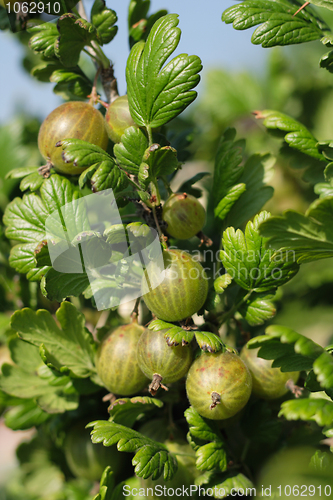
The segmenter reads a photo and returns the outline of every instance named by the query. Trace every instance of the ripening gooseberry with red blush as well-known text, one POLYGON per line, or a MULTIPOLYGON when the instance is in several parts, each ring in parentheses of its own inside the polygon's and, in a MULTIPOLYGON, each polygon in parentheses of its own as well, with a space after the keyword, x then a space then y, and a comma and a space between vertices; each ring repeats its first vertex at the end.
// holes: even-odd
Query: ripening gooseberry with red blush
POLYGON ((246 365, 237 354, 226 351, 225 353, 221 351, 216 353, 202 353, 193 363, 188 372, 186 383, 186 389, 188 398, 190 403, 199 414, 204 417, 215 420, 222 420, 230 418, 240 411, 246 404, 250 398, 252 386, 252 378, 249 370, 246 365))
POLYGON ((103 115, 89 103, 78 101, 64 103, 52 111, 43 122, 40 128, 38 138, 38 147, 45 160, 53 166, 56 171, 70 175, 76 175, 81 173, 88 167, 78 167, 72 162, 68 162, 64 160, 62 148, 56 145, 59 142, 66 139, 80 139, 100 147, 106 151, 108 143, 108 138, 103 115))

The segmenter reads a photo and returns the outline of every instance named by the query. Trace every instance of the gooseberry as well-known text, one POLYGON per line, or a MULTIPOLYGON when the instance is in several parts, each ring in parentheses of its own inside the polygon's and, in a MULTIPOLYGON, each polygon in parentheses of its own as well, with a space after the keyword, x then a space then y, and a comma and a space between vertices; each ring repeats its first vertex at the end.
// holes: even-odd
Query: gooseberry
POLYGON ((126 396, 132 395, 143 389, 147 385, 148 380, 139 367, 136 356, 137 346, 140 337, 145 330, 145 328, 135 323, 121 326, 116 329, 105 336, 100 345, 97 352, 96 363, 97 372, 101 380, 107 389, 111 392, 119 395, 126 396))
POLYGON ((192 195, 184 193, 173 193, 166 201, 163 207, 163 219, 167 224, 167 232, 173 237, 179 239, 189 239, 196 235, 203 227, 205 222, 206 214, 205 210, 199 201, 192 195))
POLYGON ((250 398, 252 386, 252 380, 250 372, 245 364, 238 355, 227 351, 225 352, 220 351, 216 353, 202 353, 193 363, 188 372, 186 383, 186 389, 188 398, 190 403, 199 414, 206 418, 217 420, 223 420, 231 417, 240 411, 246 404, 250 398))
POLYGON ((93 481, 99 481, 106 466, 110 466, 115 475, 120 473, 125 460, 125 456, 117 450, 116 445, 105 447, 102 443, 93 444, 90 437, 90 433, 89 429, 85 429, 85 425, 90 421, 79 421, 69 429, 64 442, 64 451, 66 460, 69 467, 74 476, 87 479, 93 481))
POLYGON ((119 97, 109 105, 105 117, 106 129, 110 139, 115 143, 119 143, 123 134, 128 127, 132 126, 139 127, 134 121, 130 113, 127 94, 119 97))
POLYGON ((286 386, 286 382, 291 379, 295 384, 299 377, 299 371, 289 372, 283 372, 278 368, 272 368, 272 360, 266 360, 257 356, 259 349, 249 349, 246 344, 242 349, 240 356, 242 360, 246 363, 251 373, 253 382, 252 391, 254 395, 267 400, 279 398, 288 392, 288 388, 286 386))
POLYGON ((137 356, 138 364, 143 373, 152 381, 149 387, 150 394, 155 395, 160 386, 164 387, 161 382, 166 384, 175 382, 181 378, 187 373, 192 361, 192 348, 188 345, 167 346, 163 331, 156 332, 149 330, 145 330, 138 341, 137 350, 137 356))
POLYGON ((162 320, 174 322, 182 320, 196 313, 203 305, 207 297, 208 289, 208 281, 206 273, 200 263, 196 261, 186 252, 179 250, 167 250, 163 252, 164 266, 164 271, 153 261, 149 264, 144 274, 142 285, 142 293, 144 301, 152 313, 162 320), (162 282, 154 288, 151 284, 157 281, 162 271, 164 278, 162 282))
POLYGON ((80 139, 100 147, 106 151, 108 143, 108 137, 105 126, 103 115, 89 103, 78 101, 64 103, 52 111, 43 122, 40 128, 38 138, 38 146, 41 153, 45 160, 51 164, 58 171, 62 173, 73 175, 79 174, 84 171, 87 167, 78 167, 72 162, 65 162, 62 156, 62 148, 55 145, 60 141, 66 139, 80 139))

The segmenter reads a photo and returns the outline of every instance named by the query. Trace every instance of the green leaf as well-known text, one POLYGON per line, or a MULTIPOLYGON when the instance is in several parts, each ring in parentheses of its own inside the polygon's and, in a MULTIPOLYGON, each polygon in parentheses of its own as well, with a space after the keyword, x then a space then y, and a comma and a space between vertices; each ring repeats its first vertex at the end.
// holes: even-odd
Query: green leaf
POLYGON ((318 148, 318 141, 309 131, 306 127, 296 120, 280 112, 268 110, 256 111, 256 119, 263 119, 263 125, 268 129, 281 131, 284 135, 284 140, 289 146, 309 156, 322 161, 327 161, 318 148))
POLYGON ((210 332, 196 331, 194 332, 196 340, 201 350, 211 352, 217 352, 221 350, 223 351, 225 350, 225 346, 222 340, 217 335, 210 332))
POLYGON ((316 6, 319 7, 325 8, 331 10, 333 10, 332 0, 311 0, 311 4, 316 6))
POLYGON ((259 154, 254 154, 248 158, 244 166, 244 170, 239 179, 239 184, 246 184, 246 190, 233 205, 226 219, 226 225, 231 226, 238 227, 259 212, 263 206, 273 195, 274 189, 267 185, 273 174, 273 167, 275 163, 275 158, 268 154, 263 155, 259 154))
POLYGON ((222 19, 226 24, 233 24, 233 27, 238 30, 244 30, 255 26, 261 24, 254 32, 251 38, 252 44, 261 44, 263 48, 279 45, 287 45, 306 42, 318 39, 322 37, 328 28, 316 13, 309 7, 299 15, 294 16, 298 5, 301 7, 302 3, 296 2, 290 2, 283 0, 246 0, 235 6, 230 7, 223 12, 222 19))
POLYGON ((321 68, 325 68, 326 69, 331 73, 333 73, 333 51, 329 51, 329 52, 325 54, 321 57, 320 62, 319 64, 321 68))
POLYGON ((27 399, 22 402, 23 403, 13 407, 6 411, 5 416, 5 425, 9 428, 13 430, 24 430, 29 429, 40 426, 50 418, 50 414, 45 412, 38 406, 34 400, 27 399))
POLYGON ((63 69, 63 68, 62 64, 57 61, 53 60, 46 60, 37 65, 32 68, 30 73, 33 77, 39 81, 44 82, 49 82, 52 74, 55 70, 63 69))
POLYGON ((29 28, 28 32, 33 34, 29 42, 29 47, 35 52, 42 55, 47 58, 55 57, 55 44, 58 38, 59 34, 56 23, 48 22, 29 28))
POLYGON ((98 443, 103 442, 103 446, 109 446, 118 443, 117 447, 119 451, 131 452, 135 454, 132 462, 135 467, 135 474, 139 477, 147 478, 151 476, 153 480, 163 475, 164 480, 171 480, 177 469, 177 459, 167 449, 165 445, 152 440, 148 438, 136 431, 122 425, 107 421, 97 421, 89 423, 87 427, 94 427, 91 433, 93 443, 98 443))
POLYGON ((232 277, 227 273, 225 273, 225 274, 215 279, 214 284, 214 288, 216 293, 220 294, 224 292, 226 288, 230 285, 232 281, 232 277))
POLYGON ((280 249, 276 252, 286 260, 291 259, 299 263, 308 262, 325 258, 332 257, 333 253, 333 228, 330 222, 333 216, 333 197, 315 200, 310 206, 305 215, 299 213, 291 210, 286 211, 282 216, 275 216, 264 222, 260 228, 260 232, 264 237, 269 238, 269 242, 270 246, 280 249))
POLYGON ((23 191, 29 190, 33 192, 39 190, 42 185, 44 181, 43 177, 37 172, 35 172, 23 178, 20 184, 20 190, 23 191))
POLYGON ((97 29, 92 24, 85 20, 80 18, 73 14, 68 13, 61 16, 58 20, 57 26, 60 34, 55 44, 55 53, 61 62, 66 67, 72 67, 78 64, 82 49, 92 41, 97 39, 97 29))
MULTIPOLYGON (((81 197, 81 193, 69 180, 57 175, 52 175, 49 179, 45 179, 40 189, 40 196, 34 193, 24 195, 23 198, 15 198, 6 208, 3 220, 7 226, 6 235, 9 239, 15 240, 20 243, 13 247, 10 254, 9 262, 18 272, 27 273, 28 279, 35 280, 41 279, 48 269, 47 267, 36 270, 35 251, 37 248, 45 239, 45 223, 48 216, 55 211, 61 214, 60 217, 62 217, 61 207, 81 197)), ((74 214, 71 214, 70 220, 74 218, 74 214)), ((75 217, 79 217, 78 213, 75 217)), ((75 223, 75 219, 71 222, 75 223)))
POLYGON ((230 496, 231 495, 235 496, 236 492, 239 491, 242 496, 246 493, 246 496, 255 496, 256 492, 256 488, 250 479, 245 476, 244 474, 230 471, 223 474, 222 476, 214 477, 208 483, 204 485, 204 489, 212 488, 214 492, 214 498, 218 499, 222 499, 230 496))
POLYGON ((146 150, 142 159, 142 163, 140 166, 138 178, 143 187, 148 185, 150 181, 156 182, 156 179, 161 176, 166 176, 173 173, 174 171, 178 169, 179 165, 177 158, 177 153, 175 149, 170 146, 166 146, 162 147, 158 144, 154 144, 146 150))
POLYGON ((130 398, 124 398, 118 399, 113 402, 108 409, 112 421, 116 423, 120 423, 127 427, 132 427, 139 416, 154 409, 163 407, 163 402, 157 399, 145 396, 138 396, 130 398))
POLYGON ((142 130, 135 127, 128 127, 122 136, 122 141, 114 146, 114 152, 116 159, 120 166, 130 173, 137 175, 144 155, 148 147, 148 140, 142 130))
POLYGON ((224 447, 224 443, 221 441, 217 442, 211 442, 204 445, 199 448, 196 453, 197 458, 196 465, 198 470, 212 470, 217 468, 223 472, 227 469, 227 458, 224 447))
POLYGON ((333 356, 327 352, 323 352, 315 361, 313 365, 313 370, 316 376, 318 381, 323 388, 329 389, 333 388, 333 356))
POLYGON ((70 99, 77 98, 86 99, 88 95, 91 91, 92 83, 79 67, 73 68, 63 68, 55 69, 50 76, 49 81, 56 83, 56 84, 53 90, 56 94, 66 95, 70 99))
POLYGON ((266 248, 267 238, 263 238, 259 233, 259 227, 264 221, 269 220, 270 216, 268 212, 264 211, 255 216, 254 220, 247 223, 244 234, 239 228, 236 232, 233 227, 230 227, 223 232, 222 242, 224 250, 220 251, 220 257, 227 272, 239 286, 248 291, 263 292, 268 292, 273 290, 287 282, 298 272, 299 266, 293 261, 284 261, 278 254, 273 257, 273 251, 266 248))
POLYGON ((76 166, 84 168, 89 168, 89 176, 85 170, 81 175, 79 181, 80 188, 90 179, 93 192, 98 192, 107 189, 112 188, 114 192, 122 191, 126 187, 128 182, 126 174, 120 169, 113 158, 101 148, 88 142, 78 139, 69 139, 61 141, 59 145, 63 150, 63 156, 66 161, 72 162, 76 166))
POLYGON ((80 295, 85 291, 90 284, 90 283, 87 273, 62 273, 52 268, 46 272, 42 282, 42 287, 45 291, 45 296, 51 301, 55 300, 59 302, 70 296, 78 297, 80 295))
POLYGON ((141 40, 146 40, 153 26, 158 19, 167 14, 167 10, 161 10, 151 15, 147 19, 148 12, 150 5, 150 0, 131 0, 128 10, 128 26, 130 42, 130 48, 137 42, 141 40))
POLYGON ((128 179, 126 175, 122 170, 118 168, 116 164, 111 162, 103 162, 97 169, 91 178, 91 184, 93 192, 98 192, 112 188, 115 193, 123 190, 127 187, 128 183, 128 179))
POLYGON ((32 174, 36 173, 38 167, 30 166, 32 167, 23 167, 15 168, 7 173, 5 177, 5 179, 18 179, 23 178, 32 174))
POLYGON ((214 211, 214 215, 222 220, 224 220, 227 215, 230 211, 232 207, 239 198, 246 190, 246 184, 240 183, 230 188, 222 200, 219 202, 214 211))
POLYGON ((69 369, 74 376, 83 378, 94 374, 95 370, 94 361, 95 351, 91 334, 85 327, 85 317, 70 302, 63 302, 57 311, 56 316, 61 326, 61 330, 57 325, 51 314, 45 310, 39 310, 35 312, 27 308, 15 312, 12 317, 11 324, 12 328, 17 332, 22 339, 38 347, 43 344, 49 353, 49 361, 58 369, 62 371, 69 369))
POLYGON ((266 335, 253 338, 248 343, 249 348, 255 348, 260 347, 258 355, 266 359, 274 359, 272 367, 280 367, 282 371, 288 372, 288 371, 311 370, 314 362, 324 351, 323 348, 309 339, 287 327, 276 325, 270 325, 266 330, 266 335))
POLYGON ((115 482, 114 474, 110 466, 107 466, 103 472, 100 482, 99 493, 98 493, 94 496, 92 500, 112 500, 115 482))
POLYGON ((112 41, 118 31, 118 27, 113 25, 117 22, 117 15, 112 9, 106 8, 104 0, 95 0, 91 12, 91 21, 93 25, 97 28, 98 40, 101 45, 106 44, 112 41))
POLYGON ((180 37, 180 30, 177 26, 179 17, 175 14, 168 14, 157 21, 152 28, 146 42, 139 42, 133 46, 127 62, 126 75, 129 105, 132 117, 138 125, 154 128, 160 127, 181 113, 196 97, 196 92, 192 90, 199 82, 199 73, 202 68, 200 59, 196 56, 190 56, 182 54, 174 58, 164 67, 163 66, 178 45, 180 37))
POLYGON ((228 128, 221 137, 215 159, 214 178, 213 182, 214 188, 213 194, 214 204, 215 208, 222 202, 224 198, 238 181, 244 170, 244 166, 241 163, 243 159, 243 151, 245 147, 245 141, 241 140, 235 141, 236 134, 236 130, 232 128, 228 128))
POLYGON ((48 249, 47 240, 43 240, 37 247, 34 252, 35 259, 36 261, 37 268, 50 267, 52 266, 52 264, 48 249))
POLYGON ((269 319, 271 319, 276 313, 276 307, 273 300, 274 298, 274 294, 269 294, 265 293, 254 293, 239 307, 238 311, 249 324, 249 325, 254 326, 260 325, 269 319))
POLYGON ((289 420, 293 420, 314 421, 320 426, 332 426, 333 416, 333 402, 326 399, 311 399, 308 398, 304 399, 289 400, 282 403, 278 417, 282 416, 289 420))
POLYGON ((182 185, 178 188, 177 192, 190 194, 193 196, 197 197, 201 197, 202 193, 201 189, 191 187, 195 184, 202 179, 208 175, 212 175, 208 172, 200 172, 181 184, 182 185))
POLYGON ((31 372, 23 368, 6 364, 2 365, 2 374, 0 377, 0 388, 5 392, 13 396, 29 400, 32 398, 36 399, 37 404, 45 411, 49 413, 61 413, 78 408, 79 395, 74 388, 70 378, 53 371, 43 364, 41 359, 41 365, 37 371, 31 372))
POLYGON ((148 328, 153 331, 157 331, 165 330, 164 334, 166 341, 169 346, 173 346, 181 344, 185 345, 189 344, 192 340, 194 336, 194 332, 185 330, 182 327, 174 325, 175 324, 165 322, 165 321, 157 319, 150 322, 148 328))
POLYGON ((191 407, 186 410, 184 414, 189 426, 189 431, 194 441, 193 445, 198 439, 201 445, 195 446, 196 452, 196 465, 199 470, 210 470, 217 469, 223 472, 227 469, 227 458, 224 441, 223 440, 220 432, 215 422, 204 418, 199 415, 194 408, 191 407), (208 440, 208 444, 204 442, 208 440))

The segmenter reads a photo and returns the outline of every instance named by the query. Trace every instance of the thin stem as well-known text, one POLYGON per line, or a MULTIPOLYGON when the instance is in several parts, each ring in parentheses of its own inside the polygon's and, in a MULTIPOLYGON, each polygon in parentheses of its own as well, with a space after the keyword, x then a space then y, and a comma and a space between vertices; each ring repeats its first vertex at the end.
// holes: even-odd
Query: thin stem
POLYGON ((98 58, 94 55, 93 55, 92 51, 86 50, 88 49, 83 48, 82 51, 89 55, 95 62, 98 66, 100 62, 98 58))
POLYGON ((227 312, 225 313, 223 313, 221 320, 219 323, 221 325, 226 322, 229 318, 233 316, 236 311, 240 308, 242 304, 246 302, 251 295, 252 294, 252 290, 251 290, 236 304, 227 312))
POLYGON ((161 179, 169 195, 172 195, 173 193, 172 188, 171 190, 170 184, 169 184, 164 176, 161 176, 161 179))
POLYGON ((97 56, 102 67, 105 69, 110 67, 110 61, 104 53, 103 51, 97 42, 93 41, 91 41, 90 45, 95 52, 97 56))
POLYGON ((139 308, 140 302, 141 297, 140 297, 136 299, 135 305, 131 314, 131 319, 132 323, 138 323, 139 308))
POLYGON ((152 129, 150 126, 147 126, 146 128, 148 136, 149 142, 149 147, 152 146, 153 142, 152 129))
POLYGON ((99 67, 96 72, 93 84, 92 90, 90 96, 89 104, 93 105, 97 103, 99 98, 99 97, 97 93, 97 82, 101 69, 101 67, 99 67))

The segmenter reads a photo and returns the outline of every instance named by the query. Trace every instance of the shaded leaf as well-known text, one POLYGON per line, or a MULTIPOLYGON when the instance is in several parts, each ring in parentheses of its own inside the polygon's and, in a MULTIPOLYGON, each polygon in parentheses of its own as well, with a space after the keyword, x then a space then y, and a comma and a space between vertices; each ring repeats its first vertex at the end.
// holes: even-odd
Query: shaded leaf
POLYGON ((214 186, 213 194, 214 202, 214 206, 217 207, 223 200, 238 181, 244 170, 244 166, 241 163, 243 159, 243 152, 245 145, 245 141, 241 140, 235 141, 236 134, 236 130, 232 128, 228 128, 224 133, 220 140, 215 159, 214 176, 213 184, 214 186))
POLYGON ((55 69, 50 76, 49 81, 56 83, 56 84, 53 90, 56 94, 66 95, 70 98, 77 98, 86 99, 88 95, 91 91, 92 83, 79 67, 74 68, 63 68, 55 69))
POLYGON ((304 399, 289 400, 282 403, 280 412, 278 416, 282 416, 288 420, 292 420, 315 421, 320 426, 332 426, 333 418, 333 402, 326 399, 311 399, 308 398, 304 399))
POLYGON ((196 465, 199 470, 211 470, 216 468, 222 471, 225 471, 227 467, 227 457, 224 442, 216 423, 212 420, 206 419, 200 416, 193 407, 189 407, 184 414, 189 426, 189 432, 194 442, 190 444, 196 449, 196 465), (200 444, 195 444, 198 439, 200 444), (208 440, 208 444, 204 442, 208 440))
POLYGON ((114 487, 115 481, 114 474, 111 467, 107 466, 103 472, 100 482, 99 491, 93 498, 92 500, 112 500, 113 496, 114 487))
POLYGON ((197 188, 193 188, 192 186, 208 175, 212 175, 208 172, 201 172, 184 182, 182 184, 177 191, 177 192, 184 193, 184 192, 193 196, 197 197, 201 197, 202 193, 202 191, 201 190, 197 188))
POLYGON ((278 130, 284 133, 284 140, 289 146, 300 151, 301 152, 324 162, 325 160, 318 147, 318 141, 309 131, 305 126, 296 120, 280 112, 269 110, 255 112, 258 119, 263 119, 263 125, 270 130, 278 130))
POLYGON ((112 403, 108 409, 112 421, 116 423, 120 423, 127 427, 132 427, 137 419, 139 415, 143 414, 144 412, 148 412, 156 408, 160 408, 163 406, 163 402, 157 399, 149 397, 143 396, 138 396, 130 398, 121 398, 116 400, 112 403))
POLYGON ((39 426, 45 422, 50 418, 50 414, 44 411, 39 407, 37 405, 35 401, 27 399, 18 405, 8 409, 5 414, 5 425, 9 428, 13 430, 24 430, 39 426))
POLYGON ((78 405, 79 397, 73 386, 69 377, 55 372, 43 364, 41 359, 42 366, 39 367, 37 372, 30 372, 18 366, 14 366, 7 364, 2 365, 2 374, 0 377, 0 388, 5 392, 16 397, 30 400, 32 398, 36 399, 39 406, 45 411, 49 413, 63 413, 63 412, 76 409, 78 405))
POLYGON ((256 489, 254 485, 250 479, 246 477, 243 473, 231 472, 227 472, 221 476, 214 477, 205 485, 206 489, 213 488, 214 494, 214 498, 218 499, 222 499, 230 496, 231 495, 235 496, 237 491, 239 491, 239 495, 244 495, 246 492, 246 496, 250 496, 255 495, 256 489))
POLYGON ((286 260, 291 258, 299 263, 312 261, 333 256, 333 227, 330 222, 333 216, 333 198, 329 197, 314 201, 310 206, 305 215, 299 213, 291 210, 286 211, 282 216, 275 216, 264 222, 260 227, 260 232, 264 237, 269 238, 269 244, 273 247, 279 249, 278 254, 286 260))
POLYGON ((57 39, 55 45, 55 53, 61 62, 66 67, 72 67, 78 64, 82 49, 92 41, 97 39, 97 29, 90 23, 84 19, 79 18, 75 15, 71 13, 68 13, 61 16, 58 20, 57 27, 60 34, 57 39))
POLYGON ((47 58, 55 57, 55 44, 59 34, 56 23, 47 22, 49 23, 43 23, 37 26, 31 27, 28 31, 33 34, 29 42, 29 46, 33 51, 42 55, 47 58))
POLYGON ((197 458, 196 465, 198 470, 212 470, 217 468, 222 472, 227 469, 227 458, 223 441, 217 442, 211 442, 204 445, 199 448, 196 453, 197 458))
POLYGON ((266 330, 266 335, 253 338, 248 343, 248 347, 252 348, 260 347, 258 356, 267 359, 274 359, 272 367, 280 367, 282 371, 288 372, 288 371, 311 370, 314 362, 324 351, 322 347, 315 343, 310 339, 286 327, 278 325, 270 325, 266 330))
POLYGON ((40 189, 40 196, 34 193, 24 195, 23 198, 15 198, 6 208, 3 220, 7 227, 6 234, 8 238, 20 242, 11 249, 9 262, 18 272, 27 273, 27 278, 33 280, 39 280, 46 272, 48 267, 36 269, 35 250, 46 239, 45 227, 45 223, 48 216, 54 211, 59 212, 62 206, 75 200, 81 197, 81 195, 77 188, 68 180, 58 175, 52 175, 49 179, 45 179, 40 189))
POLYGON ((122 425, 107 421, 97 421, 89 423, 87 427, 94 427, 91 433, 93 443, 98 443, 103 442, 103 446, 109 446, 118 443, 117 447, 119 451, 123 451, 135 453, 132 463, 135 467, 135 472, 137 476, 145 479, 151 476, 153 480, 163 475, 164 480, 170 480, 174 475, 177 469, 177 459, 167 450, 166 446, 150 439, 136 431, 122 425))
POLYGON ((57 311, 56 316, 62 328, 60 329, 49 312, 45 310, 39 310, 35 312, 30 309, 26 308, 13 314, 11 321, 11 326, 19 335, 24 340, 38 347, 43 344, 49 353, 50 361, 57 369, 69 369, 74 376, 79 377, 87 377, 95 373, 94 359, 95 351, 91 334, 85 327, 85 317, 70 302, 63 302, 57 311))
POLYGON ((42 286, 45 296, 51 301, 55 300, 59 302, 70 296, 74 296, 77 297, 83 293, 89 285, 90 283, 87 273, 62 273, 52 268, 45 273, 43 279, 42 286))

